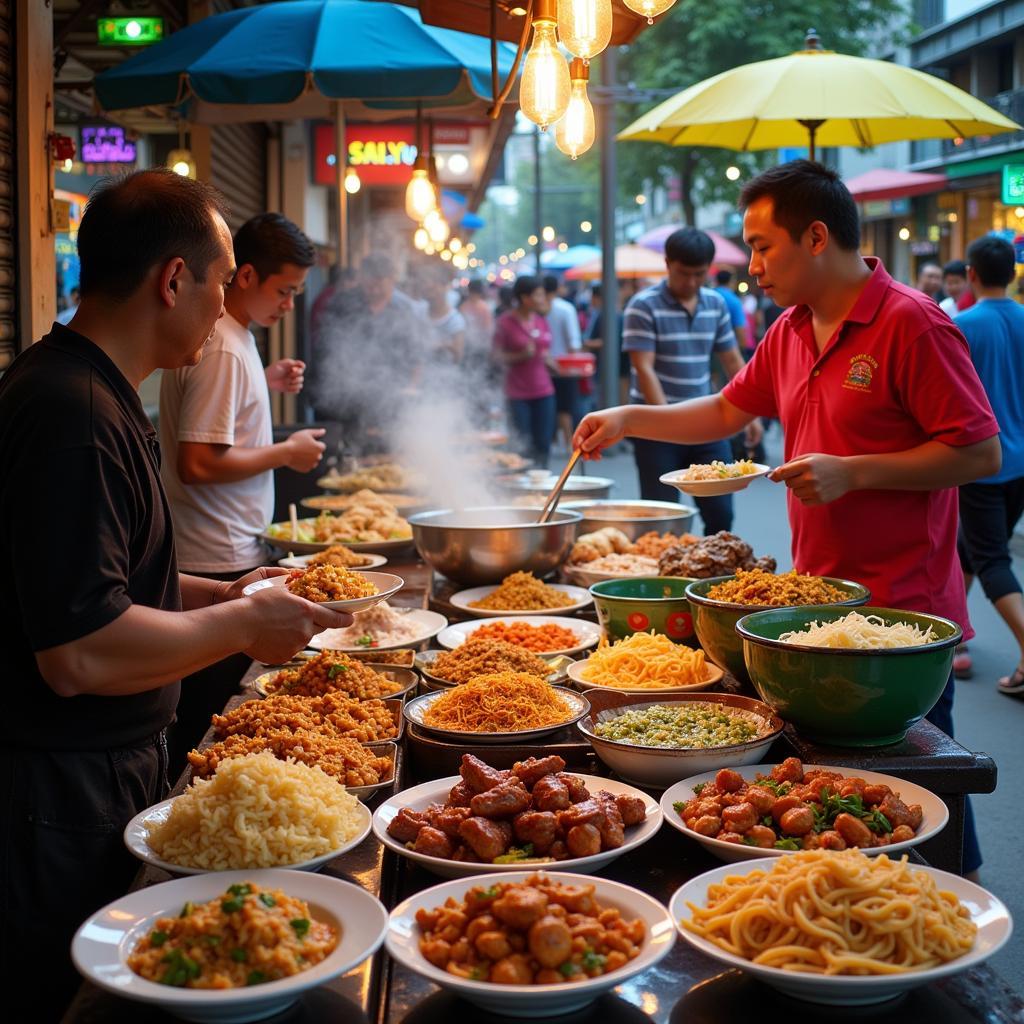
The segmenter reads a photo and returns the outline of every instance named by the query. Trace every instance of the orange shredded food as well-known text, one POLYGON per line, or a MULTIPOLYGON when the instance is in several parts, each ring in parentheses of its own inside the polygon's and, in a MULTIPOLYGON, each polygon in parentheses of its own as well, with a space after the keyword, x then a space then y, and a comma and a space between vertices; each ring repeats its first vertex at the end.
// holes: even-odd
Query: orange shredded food
POLYGON ((543 652, 549 652, 577 647, 581 642, 579 637, 570 629, 550 623, 539 625, 518 621, 511 623, 489 623, 474 630, 471 636, 476 639, 504 640, 527 650, 543 652))
POLYGON ((572 716, 572 708, 550 685, 527 673, 501 672, 479 676, 472 681, 446 692, 435 700, 422 717, 426 725, 454 731, 479 733, 486 732, 517 732, 565 722, 572 716))
POLYGON ((711 588, 707 595, 709 599, 743 605, 783 607, 802 605, 838 603, 848 599, 849 595, 827 583, 821 577, 799 574, 793 571, 778 575, 757 568, 749 570, 737 569, 733 580, 727 580, 711 588))

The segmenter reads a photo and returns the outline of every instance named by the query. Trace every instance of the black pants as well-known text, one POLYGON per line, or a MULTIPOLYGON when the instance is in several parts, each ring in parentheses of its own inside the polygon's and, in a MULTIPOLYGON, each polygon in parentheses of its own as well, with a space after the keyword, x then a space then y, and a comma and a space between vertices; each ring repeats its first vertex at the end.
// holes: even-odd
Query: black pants
POLYGON ((666 473, 686 468, 691 464, 705 464, 715 460, 731 461, 730 444, 725 440, 696 445, 682 445, 636 438, 633 442, 642 499, 675 502, 695 503, 703 521, 705 535, 711 535, 723 530, 731 529, 733 517, 732 495, 691 498, 683 495, 675 488, 660 482, 659 478, 666 473))
POLYGON ((960 526, 958 537, 958 550, 962 567, 965 572, 978 576, 987 598, 993 602, 1011 593, 1020 592, 1022 588, 1013 571, 1009 544, 1015 527, 1024 512, 1024 478, 1017 478, 1004 483, 994 484, 972 483, 959 487, 959 504, 960 526))
POLYGON ((126 892, 140 865, 124 846, 121 832, 133 815, 164 798, 167 791, 167 750, 163 734, 131 748, 97 751, 68 751, 0 750, 0 976, 7 1019, 57 1023, 81 980, 69 958, 72 935, 87 916, 126 892))
MULTIPOLYGON (((185 768, 188 754, 198 744, 209 728, 211 716, 222 711, 229 698, 239 692, 239 685, 252 660, 247 654, 236 653, 210 665, 183 679, 175 720, 168 730, 168 746, 170 761, 170 778, 177 779, 185 768)), ((234 581, 254 570, 250 568, 226 573, 203 572, 194 574, 222 581, 234 581)))

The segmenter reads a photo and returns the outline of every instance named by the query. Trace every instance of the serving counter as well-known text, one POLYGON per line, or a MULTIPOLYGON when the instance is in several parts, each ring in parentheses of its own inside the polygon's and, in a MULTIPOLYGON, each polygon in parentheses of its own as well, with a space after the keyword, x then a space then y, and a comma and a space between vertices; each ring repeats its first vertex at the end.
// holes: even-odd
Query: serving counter
MULTIPOLYGON (((653 1020, 663 1024, 720 1024, 730 1021, 790 1021, 807 1024, 869 1019, 875 1024, 901 1024, 916 1019, 952 1024, 1012 1024, 1024 1020, 1024 1001, 991 968, 983 966, 912 992, 892 1003, 861 1008, 824 1007, 787 998, 739 971, 725 970, 680 939, 664 961, 620 986, 587 1009, 571 1015, 572 1024, 622 1024, 653 1020)), ((839 751, 812 746, 790 732, 779 740, 766 760, 777 761, 794 753, 807 763, 831 764, 890 773, 925 786, 942 797, 950 808, 950 823, 938 837, 914 851, 935 866, 958 871, 965 794, 991 792, 995 785, 995 765, 987 755, 968 752, 925 721, 912 729, 903 743, 879 750, 839 751)), ((453 1020, 509 1022, 470 1005, 390 960, 382 950, 363 965, 330 983, 303 995, 298 1004, 272 1020, 297 1024, 361 1024, 452 1024, 453 1020)), ((698 845, 665 826, 651 841, 602 870, 600 875, 641 889, 667 905, 672 893, 687 880, 719 864, 698 845)), ((379 897, 390 908, 409 895, 438 883, 439 879, 406 860, 392 854, 371 834, 359 847, 328 864, 322 873, 358 884, 379 897)), ((67 1024, 145 1024, 176 1019, 155 1008, 124 1000, 84 983, 63 1021, 67 1024)), ((422 564, 390 564, 389 568, 407 581, 395 604, 425 608, 432 587, 429 571, 422 564)), ((396 766, 396 791, 445 774, 431 769, 422 757, 410 757, 408 735, 403 741, 396 766)), ((162 870, 144 866, 135 879, 133 890, 170 879, 162 870)), ((599 760, 574 770, 606 775, 599 760)), ((255 663, 246 678, 250 680, 266 669, 255 663)), ((188 782, 184 776, 174 789, 179 793, 188 782)), ((235 697, 229 707, 246 698, 235 697)))

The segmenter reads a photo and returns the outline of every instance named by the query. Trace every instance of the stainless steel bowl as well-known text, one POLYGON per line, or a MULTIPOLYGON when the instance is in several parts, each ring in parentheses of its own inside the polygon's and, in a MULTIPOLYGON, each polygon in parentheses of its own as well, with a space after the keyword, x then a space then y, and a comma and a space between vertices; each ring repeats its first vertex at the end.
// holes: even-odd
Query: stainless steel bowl
POLYGON ((659 533, 670 532, 677 535, 688 532, 697 511, 693 508, 673 502, 646 500, 590 500, 563 502, 559 507, 578 511, 583 518, 578 533, 589 533, 607 527, 617 528, 632 540, 653 530, 659 533))
MULTIPOLYGON (((539 498, 538 503, 541 507, 558 480, 558 474, 549 474, 545 477, 536 471, 526 473, 502 475, 494 479, 494 484, 502 491, 515 495, 536 494, 539 498)), ((597 476, 590 476, 574 473, 567 478, 562 494, 562 501, 608 498, 615 484, 614 479, 597 476)))
POLYGON ((424 512, 409 517, 415 544, 420 556, 438 572, 451 579, 472 586, 498 582, 510 573, 521 570, 543 575, 557 568, 568 555, 581 519, 580 513, 559 508, 545 525, 536 523, 542 508, 497 506, 455 510, 449 509, 424 512))

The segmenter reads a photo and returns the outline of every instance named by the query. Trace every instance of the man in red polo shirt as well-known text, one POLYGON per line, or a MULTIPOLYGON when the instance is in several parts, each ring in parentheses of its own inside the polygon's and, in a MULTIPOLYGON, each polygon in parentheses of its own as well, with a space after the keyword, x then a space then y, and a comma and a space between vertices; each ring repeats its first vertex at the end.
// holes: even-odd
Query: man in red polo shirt
MULTIPOLYGON (((750 272, 764 292, 787 311, 776 321, 748 364, 719 394, 664 407, 627 406, 591 414, 580 424, 573 442, 591 459, 626 435, 693 444, 735 435, 757 416, 780 418, 784 432, 786 461, 770 477, 787 485, 794 565, 799 572, 855 579, 871 589, 874 604, 935 613, 955 620, 970 634, 964 589, 956 555, 957 486, 997 472, 1000 462, 999 430, 961 334, 930 298, 893 280, 878 260, 860 256, 857 206, 835 172, 802 159, 771 169, 748 183, 743 190, 744 237, 751 249, 750 272)), ((928 718, 952 736, 952 679, 928 718)), ((981 861, 975 844, 966 840, 965 871, 973 871, 981 861)))

